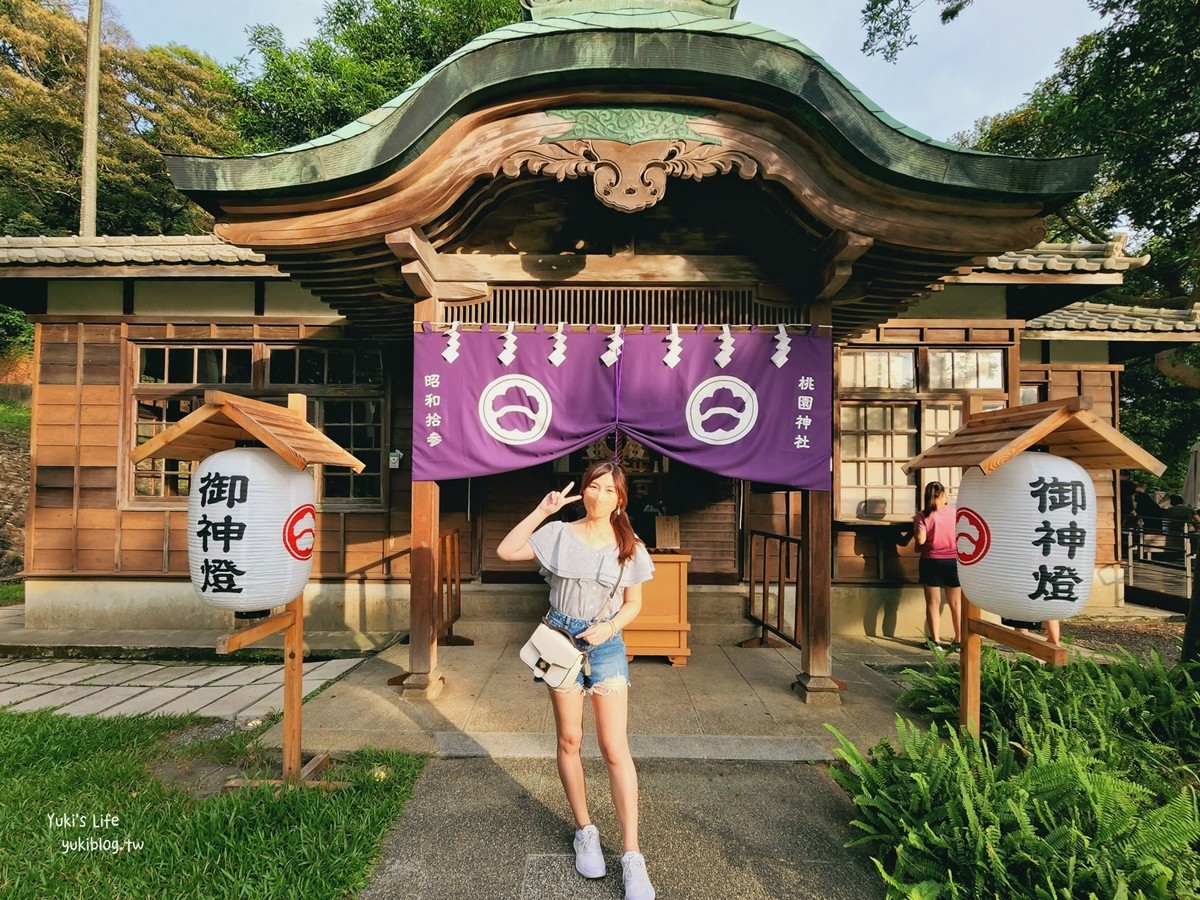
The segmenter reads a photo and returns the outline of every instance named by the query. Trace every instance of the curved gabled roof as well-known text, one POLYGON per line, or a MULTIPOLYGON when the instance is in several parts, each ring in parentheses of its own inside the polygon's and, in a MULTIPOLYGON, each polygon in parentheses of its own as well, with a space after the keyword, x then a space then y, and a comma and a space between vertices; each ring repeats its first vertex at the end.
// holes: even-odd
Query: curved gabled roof
POLYGON ((937 141, 894 120, 826 62, 800 42, 763 26, 684 11, 641 9, 587 12, 514 24, 483 35, 451 55, 398 97, 333 133, 275 153, 233 158, 166 157, 175 185, 210 209, 244 200, 315 194, 372 182, 407 165, 463 114, 506 99, 573 87, 654 92, 678 96, 682 101, 708 96, 741 101, 781 115, 819 133, 830 147, 881 181, 940 194, 1000 200, 1035 199, 1048 209, 1089 189, 1098 162, 1094 157, 1040 160, 982 154, 937 141))

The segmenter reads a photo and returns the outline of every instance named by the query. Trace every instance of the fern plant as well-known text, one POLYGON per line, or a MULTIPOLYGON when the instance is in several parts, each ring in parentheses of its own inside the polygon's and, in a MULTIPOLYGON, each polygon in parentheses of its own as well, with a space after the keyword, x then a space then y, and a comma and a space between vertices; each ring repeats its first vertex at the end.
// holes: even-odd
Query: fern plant
POLYGON ((843 764, 833 775, 852 797, 860 812, 852 825, 861 833, 851 844, 869 847, 891 898, 1036 898, 1048 900, 1125 897, 1144 900, 1200 896, 1200 859, 1192 848, 1200 836, 1200 813, 1195 792, 1187 786, 1164 801, 1155 791, 1117 773, 1072 731, 1059 723, 1024 721, 1013 736, 995 731, 988 742, 962 735, 952 726, 934 724, 928 731, 898 718, 896 745, 883 741, 865 755, 837 732, 843 764))

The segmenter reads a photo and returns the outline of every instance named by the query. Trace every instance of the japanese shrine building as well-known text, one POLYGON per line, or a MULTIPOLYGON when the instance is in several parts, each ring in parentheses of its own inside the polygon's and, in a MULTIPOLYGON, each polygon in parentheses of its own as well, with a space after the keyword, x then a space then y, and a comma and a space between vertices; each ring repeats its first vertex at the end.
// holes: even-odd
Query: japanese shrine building
MULTIPOLYGON (((410 575, 418 593, 432 587, 413 551, 435 545, 439 530, 460 530, 462 577, 484 583, 537 579, 532 569, 496 558, 497 541, 548 490, 579 476, 587 447, 516 470, 467 479, 413 482, 413 322, 475 327, 636 326, 776 331, 820 334, 832 342, 831 490, 788 490, 769 469, 752 479, 715 475, 675 458, 631 447, 633 500, 678 516, 694 585, 737 584, 746 579, 746 536, 751 529, 801 535, 819 578, 823 631, 917 632, 921 614, 912 549, 896 548, 899 524, 911 520, 924 479, 957 483, 955 471, 903 475, 900 465, 957 428, 972 402, 989 409, 1085 393, 1097 414, 1116 424, 1119 365, 1110 363, 1102 343, 1023 338, 1026 322, 1115 284, 1137 260, 1121 245, 1039 245, 1043 216, 1090 187, 1096 159, 1015 159, 970 152, 926 138, 889 118, 802 43, 732 17, 737 4, 718 0, 530 1, 531 20, 484 35, 451 56, 401 96, 335 133, 277 153, 233 159, 170 158, 175 184, 217 216, 216 238, 1 239, 0 276, 6 302, 29 311, 37 324, 26 627, 190 627, 224 624, 223 614, 195 600, 187 580, 185 505, 191 465, 170 459, 129 463, 128 452, 192 410, 212 388, 283 402, 290 391, 309 395, 309 420, 365 464, 363 472, 317 471, 320 526, 311 591, 309 630, 395 631, 409 626, 410 575)), ((1096 604, 1121 598, 1111 469, 1093 473, 1101 503, 1096 604)), ((653 524, 630 505, 642 534, 653 524)))

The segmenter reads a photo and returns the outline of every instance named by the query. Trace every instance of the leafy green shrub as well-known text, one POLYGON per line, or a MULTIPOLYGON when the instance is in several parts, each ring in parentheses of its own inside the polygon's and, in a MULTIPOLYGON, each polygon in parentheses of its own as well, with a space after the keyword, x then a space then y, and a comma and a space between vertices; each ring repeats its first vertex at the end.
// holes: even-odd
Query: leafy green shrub
POLYGON ((898 719, 896 746, 884 740, 864 756, 839 733, 844 766, 833 774, 859 806, 857 843, 871 846, 890 898, 1035 898, 1039 900, 1200 897, 1200 821, 1193 766, 1200 757, 1199 697, 1190 668, 1164 666, 1157 656, 1144 663, 1128 656, 1109 666, 1082 659, 1058 669, 985 651, 981 661, 981 737, 958 733, 958 668, 939 658, 928 673, 906 672, 910 686, 903 701, 936 720, 928 732, 898 719))

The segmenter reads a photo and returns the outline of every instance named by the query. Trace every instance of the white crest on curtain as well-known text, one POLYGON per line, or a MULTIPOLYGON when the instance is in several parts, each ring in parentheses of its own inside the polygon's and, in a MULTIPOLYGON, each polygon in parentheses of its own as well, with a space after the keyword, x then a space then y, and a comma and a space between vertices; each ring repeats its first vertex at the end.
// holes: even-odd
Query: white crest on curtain
POLYGON ((447 345, 441 355, 448 363, 454 363, 460 355, 459 347, 461 342, 460 325, 458 321, 452 322, 450 330, 446 333, 447 345))
POLYGON ((777 333, 774 339, 777 346, 776 352, 772 355, 771 360, 774 365, 778 368, 783 367, 787 362, 790 351, 791 340, 787 333, 786 326, 780 323, 777 327, 777 333))
POLYGON ((720 348, 719 352, 715 356, 714 360, 719 367, 724 368, 728 365, 734 352, 734 339, 732 335, 728 324, 724 324, 719 338, 720 348))
POLYGON ((499 361, 508 367, 514 361, 516 356, 517 338, 515 331, 516 322, 510 322, 503 336, 504 344, 503 350, 498 356, 499 361))
POLYGON ((565 360, 567 338, 564 332, 565 323, 559 323, 553 337, 553 349, 548 358, 552 365, 560 368, 565 360))
POLYGON ((614 331, 608 338, 609 347, 604 354, 602 354, 601 359, 607 367, 612 367, 621 355, 621 348, 624 343, 621 333, 621 325, 614 325, 614 331))
POLYGON ((679 336, 677 324, 671 324, 669 334, 667 339, 668 349, 664 356, 663 361, 669 368, 673 369, 679 364, 682 350, 682 342, 679 336))

